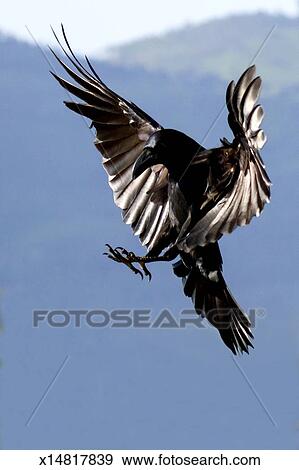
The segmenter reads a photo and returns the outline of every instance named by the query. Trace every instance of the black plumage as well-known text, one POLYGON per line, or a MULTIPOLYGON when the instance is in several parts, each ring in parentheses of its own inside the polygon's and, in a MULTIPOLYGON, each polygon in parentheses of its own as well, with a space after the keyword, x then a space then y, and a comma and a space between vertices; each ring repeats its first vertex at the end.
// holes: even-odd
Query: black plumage
POLYGON ((97 74, 88 59, 86 68, 78 60, 72 51, 62 28, 66 47, 57 39, 72 67, 66 65, 52 49, 54 55, 75 84, 51 73, 66 90, 80 99, 80 103, 68 101, 64 104, 73 111, 90 119, 96 132, 95 145, 103 156, 103 165, 117 206, 122 209, 123 220, 132 227, 134 233, 147 248, 147 255, 139 257, 121 248, 114 249, 108 245, 108 256, 115 261, 126 264, 136 273, 151 276, 146 266, 149 262, 179 259, 173 266, 174 273, 182 278, 185 295, 192 298, 196 311, 217 328, 224 342, 233 353, 248 352, 253 336, 250 330, 250 322, 229 291, 222 274, 222 259, 218 243, 223 234, 230 233, 237 227, 248 224, 254 216, 259 216, 265 204, 270 198, 270 182, 259 152, 267 139, 260 127, 264 115, 262 107, 257 104, 261 88, 261 78, 256 76, 256 68, 252 66, 246 70, 236 84, 232 81, 228 87, 226 97, 229 124, 234 136, 233 142, 222 138, 220 147, 207 150, 190 137, 178 131, 164 128, 133 103, 122 98, 106 86, 97 74))

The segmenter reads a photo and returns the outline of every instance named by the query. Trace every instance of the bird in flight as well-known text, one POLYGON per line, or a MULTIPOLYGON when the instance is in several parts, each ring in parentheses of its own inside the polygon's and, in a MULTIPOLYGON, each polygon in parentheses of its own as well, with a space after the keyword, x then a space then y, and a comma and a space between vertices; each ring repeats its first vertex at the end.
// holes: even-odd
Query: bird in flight
POLYGON ((258 103, 261 87, 261 78, 256 76, 256 66, 249 67, 235 84, 234 80, 227 86, 226 103, 228 111, 228 122, 233 134, 232 142, 223 137, 219 148, 206 149, 190 137, 180 131, 164 128, 136 105, 120 96, 106 86, 86 56, 86 65, 82 65, 73 52, 62 25, 62 32, 65 44, 54 34, 66 59, 65 63, 52 48, 53 54, 72 81, 68 81, 51 71, 53 76, 68 93, 77 97, 81 102, 65 101, 65 105, 73 111, 90 119, 96 134, 95 145, 102 155, 102 161, 113 195, 115 204, 122 210, 123 221, 131 226, 133 231, 147 249, 147 255, 138 256, 122 247, 114 248, 108 245, 106 254, 109 258, 130 268, 135 273, 152 278, 147 264, 154 262, 179 260, 173 264, 174 274, 182 279, 184 294, 192 299, 196 312, 207 319, 218 331, 225 344, 234 354, 248 352, 253 337, 250 322, 228 289, 222 273, 222 259, 218 242, 223 235, 231 232, 239 226, 249 224, 253 216, 259 216, 265 205, 270 199, 270 183, 260 152, 266 141, 265 134, 260 127, 264 115, 263 108, 258 103))

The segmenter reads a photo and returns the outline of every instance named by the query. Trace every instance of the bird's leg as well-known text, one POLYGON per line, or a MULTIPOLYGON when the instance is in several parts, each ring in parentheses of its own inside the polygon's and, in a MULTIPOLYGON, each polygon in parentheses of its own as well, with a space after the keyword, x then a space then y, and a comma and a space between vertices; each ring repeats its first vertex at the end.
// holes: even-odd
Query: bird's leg
POLYGON ((121 247, 118 247, 114 249, 109 245, 107 243, 108 252, 104 254, 109 258, 117 262, 122 263, 126 265, 136 274, 140 274, 143 279, 143 274, 151 281, 152 276, 146 265, 146 264, 154 262, 163 261, 170 261, 174 259, 177 255, 178 251, 176 247, 172 247, 165 252, 164 255, 158 256, 153 256, 149 254, 144 256, 136 256, 133 252, 129 252, 125 249, 121 247), (139 264, 142 269, 142 271, 134 267, 133 263, 139 264))

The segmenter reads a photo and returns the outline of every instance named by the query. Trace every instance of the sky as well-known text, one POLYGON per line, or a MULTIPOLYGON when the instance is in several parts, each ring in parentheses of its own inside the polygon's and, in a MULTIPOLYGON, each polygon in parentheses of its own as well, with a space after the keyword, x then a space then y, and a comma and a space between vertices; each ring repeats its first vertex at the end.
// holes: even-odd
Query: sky
POLYGON ((20 38, 33 41, 24 25, 26 25, 39 43, 53 43, 52 37, 49 25, 52 24, 57 30, 61 22, 64 23, 75 50, 84 53, 103 52, 111 46, 130 41, 142 37, 154 34, 160 34, 170 29, 176 28, 187 23, 200 22, 213 18, 233 13, 263 11, 284 13, 290 15, 298 14, 298 2, 294 0, 248 0, 240 2, 239 0, 213 0, 206 2, 195 0, 162 0, 151 0, 151 2, 144 3, 137 0, 129 0, 125 2, 113 0, 86 0, 82 2, 75 2, 71 0, 45 0, 41 2, 36 0, 27 0, 23 2, 16 0, 10 0, 1 6, 0 29, 5 32, 10 33, 20 38))

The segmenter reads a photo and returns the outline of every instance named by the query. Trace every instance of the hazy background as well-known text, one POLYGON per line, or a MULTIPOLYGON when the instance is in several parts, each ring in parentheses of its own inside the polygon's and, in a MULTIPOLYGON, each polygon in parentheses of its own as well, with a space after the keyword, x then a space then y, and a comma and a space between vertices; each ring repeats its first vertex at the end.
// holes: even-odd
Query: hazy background
MULTIPOLYGON (((146 15, 138 2, 84 2, 84 6, 69 2, 10 2, 2 6, 0 22, 0 139, 1 163, 0 180, 1 242, 0 275, 2 324, 1 343, 1 398, 0 440, 2 448, 149 448, 203 449, 298 448, 299 411, 298 284, 298 218, 299 26, 296 1, 209 2, 207 7, 196 1, 174 2, 166 1, 147 4, 146 15), (228 80, 238 77, 267 39, 255 61, 264 80, 262 101, 266 111, 265 128, 269 141, 262 154, 273 182, 273 198, 260 219, 221 241, 226 277, 236 298, 247 309, 260 306, 266 313, 255 328, 255 351, 236 360, 252 386, 247 382, 213 329, 158 330, 79 328, 51 328, 45 324, 37 329, 32 327, 32 309, 80 309, 151 308, 155 318, 163 308, 169 308, 177 315, 180 310, 192 306, 182 293, 180 281, 172 276, 170 266, 154 266, 152 283, 142 282, 121 266, 110 263, 101 255, 106 242, 142 251, 115 207, 89 131, 82 120, 64 108, 62 102, 66 95, 49 75, 49 60, 55 70, 60 70, 44 47, 46 58, 29 36, 25 23, 40 45, 52 41, 48 23, 58 28, 60 21, 64 22, 71 43, 77 51, 91 53, 96 68, 106 82, 128 99, 132 99, 165 126, 179 128, 201 141, 223 105, 228 80), (67 356, 69 358, 28 425, 26 423, 67 356), (251 388, 262 400, 262 407, 251 388)), ((230 137, 225 112, 208 137, 206 146, 217 146, 221 136, 230 137)))
POLYGON ((197 24, 213 18, 218 18, 224 15, 261 11, 271 13, 282 13, 292 16, 297 15, 298 7, 296 0, 246 0, 241 2, 237 0, 214 0, 210 1, 186 0, 182 2, 170 0, 153 0, 149 3, 143 4, 138 0, 128 0, 124 2, 117 0, 86 0, 82 2, 75 2, 71 0, 57 0, 38 2, 34 0, 23 2, 12 0, 1 6, 0 26, 4 32, 12 33, 21 39, 30 40, 24 25, 28 25, 38 40, 45 43, 52 42, 52 37, 49 24, 56 26, 64 22, 72 38, 72 44, 75 49, 84 53, 92 53, 97 50, 104 52, 107 47, 149 35, 165 33, 165 31, 179 27, 186 24, 197 24))

